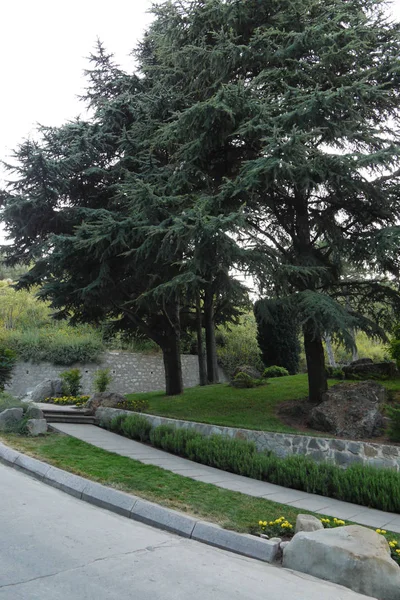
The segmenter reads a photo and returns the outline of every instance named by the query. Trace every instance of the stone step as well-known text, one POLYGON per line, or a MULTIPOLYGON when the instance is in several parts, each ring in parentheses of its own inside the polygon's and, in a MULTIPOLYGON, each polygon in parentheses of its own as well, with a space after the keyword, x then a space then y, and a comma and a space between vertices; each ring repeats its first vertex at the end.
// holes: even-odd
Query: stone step
POLYGON ((95 419, 93 416, 77 415, 63 415, 51 413, 50 415, 45 413, 44 416, 48 423, 68 423, 94 425, 95 423, 95 419))

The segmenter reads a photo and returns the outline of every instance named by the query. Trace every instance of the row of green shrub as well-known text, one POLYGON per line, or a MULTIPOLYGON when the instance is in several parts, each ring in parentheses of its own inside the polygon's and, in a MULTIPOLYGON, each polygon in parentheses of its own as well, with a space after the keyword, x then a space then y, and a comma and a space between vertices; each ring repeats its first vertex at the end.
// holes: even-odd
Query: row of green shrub
POLYGON ((332 464, 314 462, 306 457, 298 456, 279 458, 271 453, 267 454, 258 453, 255 444, 241 440, 231 439, 217 435, 206 437, 190 430, 175 429, 171 426, 164 426, 153 427, 145 417, 134 415, 117 415, 108 425, 109 429, 132 439, 141 441, 196 462, 237 474, 291 488, 369 507, 391 512, 400 513, 400 474, 392 470, 356 465, 352 466, 345 470, 332 464))
POLYGON ((42 329, 26 330, 11 329, 2 331, 0 337, 0 343, 16 352, 20 360, 36 362, 47 361, 54 364, 69 365, 78 362, 97 362, 104 348, 100 336, 90 330, 68 327, 59 328, 50 326, 42 329))

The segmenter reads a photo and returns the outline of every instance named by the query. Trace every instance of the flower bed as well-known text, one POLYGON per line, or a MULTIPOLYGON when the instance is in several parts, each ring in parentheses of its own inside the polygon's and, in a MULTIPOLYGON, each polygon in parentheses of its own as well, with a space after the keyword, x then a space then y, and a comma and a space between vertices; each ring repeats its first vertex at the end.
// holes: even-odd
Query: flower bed
POLYGON ((73 396, 51 397, 47 398, 43 400, 44 403, 48 403, 53 404, 64 406, 71 406, 71 405, 75 406, 82 407, 86 404, 90 397, 89 395, 83 395, 79 396, 73 396))

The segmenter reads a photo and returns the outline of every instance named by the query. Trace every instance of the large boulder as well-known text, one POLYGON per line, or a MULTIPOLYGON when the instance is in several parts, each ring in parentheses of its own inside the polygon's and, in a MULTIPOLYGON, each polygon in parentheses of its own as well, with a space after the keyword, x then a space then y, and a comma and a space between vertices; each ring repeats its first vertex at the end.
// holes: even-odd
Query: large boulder
POLYGON ((355 439, 369 438, 380 434, 384 423, 383 417, 381 412, 386 399, 386 392, 383 386, 375 382, 366 381, 355 384, 351 383, 345 383, 334 386, 324 393, 322 403, 311 410, 308 422, 311 427, 317 430, 328 432, 341 437, 347 437, 355 439))
POLYGON ((29 419, 27 422, 27 427, 28 433, 32 436, 37 436, 45 434, 47 431, 48 426, 47 425, 47 421, 44 419, 29 419))
POLYGON ((33 405, 29 405, 26 411, 26 417, 29 419, 42 419, 44 418, 44 414, 42 410, 38 407, 33 405))
POLYGON ((237 367, 236 368, 233 374, 233 379, 240 373, 244 373, 253 379, 259 379, 263 376, 262 375, 257 369, 249 365, 241 365, 237 367))
POLYGON ((23 418, 23 408, 9 408, 0 413, 0 431, 6 431, 19 423, 23 418))
POLYGON ((283 567, 301 572, 342 585, 360 593, 382 600, 400 600, 400 566, 391 559, 389 545, 384 537, 365 527, 355 525, 311 532, 303 532, 296 534, 290 543, 283 551, 283 567))
POLYGON ((368 378, 391 377, 395 376, 397 371, 396 364, 393 362, 382 362, 374 363, 372 359, 365 358, 354 361, 348 365, 343 367, 343 371, 347 379, 356 378, 361 378, 365 379, 368 378))
POLYGON ((116 408, 120 407, 121 402, 125 402, 126 400, 125 396, 115 392, 97 392, 89 399, 84 408, 90 409, 93 413, 100 407, 116 408))
POLYGON ((61 379, 48 379, 43 381, 36 386, 32 392, 30 399, 33 402, 43 402, 46 398, 62 396, 63 392, 63 383, 61 379))

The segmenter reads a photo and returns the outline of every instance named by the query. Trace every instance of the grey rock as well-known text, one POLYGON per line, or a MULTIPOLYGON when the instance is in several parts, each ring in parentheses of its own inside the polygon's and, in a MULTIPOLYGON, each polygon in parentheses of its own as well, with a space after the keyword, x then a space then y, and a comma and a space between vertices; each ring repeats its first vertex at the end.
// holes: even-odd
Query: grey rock
POLYGON ((342 368, 346 378, 350 379, 353 377, 360 377, 364 378, 373 377, 380 377, 382 376, 391 377, 395 376, 397 370, 395 362, 383 362, 375 363, 370 359, 360 359, 342 368))
POLYGON ((342 585, 362 594, 375 597, 380 600, 399 600, 400 578, 400 566, 391 559, 389 545, 385 538, 371 530, 361 526, 356 525, 310 532, 303 532, 296 534, 283 553, 283 567, 295 570, 342 585))
POLYGON ((231 531, 223 529, 216 525, 209 523, 201 522, 197 522, 192 533, 192 539, 220 548, 234 552, 251 558, 255 558, 269 563, 274 562, 279 554, 279 544, 256 536, 241 534, 231 531))
POLYGON ((42 419, 44 418, 44 414, 42 410, 38 407, 33 405, 30 405, 26 411, 26 417, 30 419, 42 419))
POLYGON ((34 436, 44 435, 47 431, 47 421, 44 419, 29 419, 27 422, 27 428, 29 435, 34 436))
POLYGON ((9 408, 0 413, 0 431, 6 431, 11 428, 23 419, 23 408, 9 408))
POLYGON ((290 543, 290 541, 284 541, 286 542, 281 542, 280 546, 280 550, 283 552, 287 547, 290 543))
POLYGON ((357 439, 379 435, 383 422, 382 411, 386 398, 386 392, 383 386, 375 382, 366 381, 355 384, 341 384, 334 386, 323 395, 323 402, 311 410, 309 422, 310 426, 318 430, 327 431, 335 435, 357 439))
POLYGON ((295 533, 302 532, 302 531, 306 532, 310 532, 319 530, 324 529, 323 525, 320 520, 316 517, 312 515, 306 514, 299 514, 296 520, 295 533))
POLYGON ((117 408, 122 401, 123 403, 126 399, 125 396, 115 392, 102 392, 100 393, 95 393, 87 402, 85 407, 90 410, 94 413, 99 407, 117 408))
POLYGON ((57 397, 62 395, 63 387, 63 383, 61 379, 48 379, 43 381, 36 386, 32 392, 31 397, 31 402, 43 402, 47 398, 53 397, 57 397))

